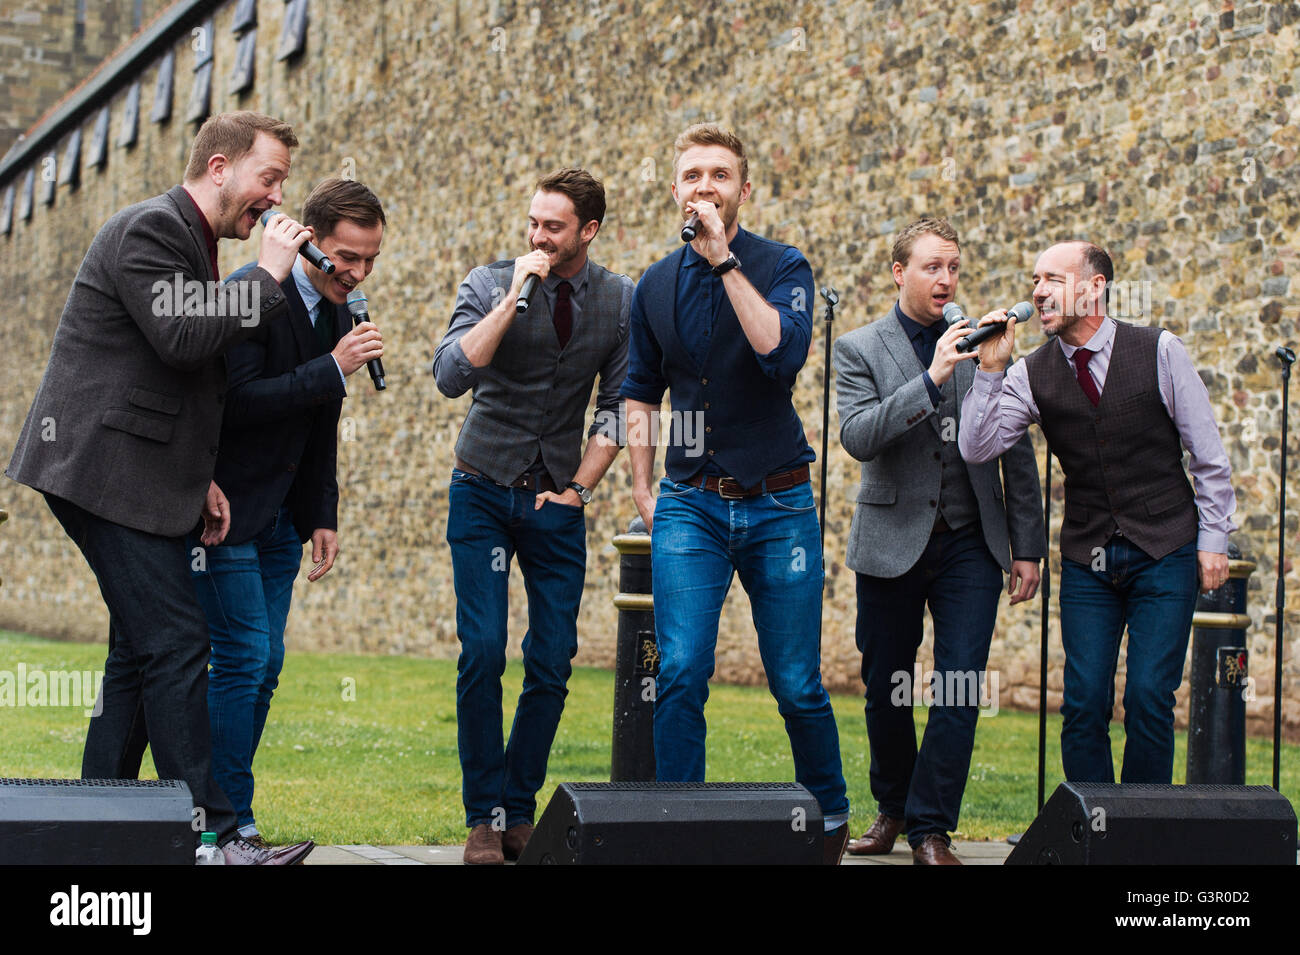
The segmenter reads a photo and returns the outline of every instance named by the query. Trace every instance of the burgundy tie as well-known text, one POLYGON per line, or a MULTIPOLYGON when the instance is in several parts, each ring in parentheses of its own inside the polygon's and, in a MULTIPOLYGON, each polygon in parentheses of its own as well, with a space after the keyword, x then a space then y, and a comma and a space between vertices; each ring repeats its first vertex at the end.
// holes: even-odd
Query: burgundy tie
POLYGON ((553 317, 553 322, 561 350, 566 346, 571 336, 572 326, 572 308, 571 303, 572 285, 567 281, 561 281, 557 287, 556 292, 556 304, 553 317))
POLYGON ((1095 382, 1087 368, 1088 363, 1093 354, 1090 350, 1079 348, 1074 353, 1073 358, 1077 373, 1077 379, 1084 392, 1094 407, 1098 406, 1100 398, 1095 382))

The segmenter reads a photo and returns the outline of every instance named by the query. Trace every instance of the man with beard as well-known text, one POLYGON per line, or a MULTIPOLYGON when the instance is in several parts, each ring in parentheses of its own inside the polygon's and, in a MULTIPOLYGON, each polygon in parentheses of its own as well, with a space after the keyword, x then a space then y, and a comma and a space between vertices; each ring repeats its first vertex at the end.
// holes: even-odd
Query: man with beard
POLYGON ((750 599, 760 654, 790 740, 796 779, 817 798, 824 818, 826 862, 838 865, 847 841, 849 809, 832 706, 821 681, 819 644, 823 575, 819 528, 808 469, 815 457, 790 397, 798 372, 807 358, 811 336, 812 273, 800 250, 741 230, 738 209, 752 193, 744 147, 735 133, 707 123, 685 130, 675 142, 673 195, 684 219, 699 216, 697 238, 647 269, 634 296, 628 377, 624 384, 636 507, 652 535, 653 589, 660 655, 655 704, 655 758, 659 781, 699 782, 705 780, 705 704, 714 663, 719 617, 733 576, 738 574, 750 599), (657 499, 650 489, 656 443, 650 439, 665 389, 671 392, 673 428, 657 499), (682 422, 689 419, 704 442, 686 447, 682 422))
POLYGON ((185 780, 197 807, 196 826, 215 832, 229 864, 288 864, 301 860, 312 847, 310 841, 272 853, 240 839, 231 805, 212 778, 207 704, 208 628, 189 579, 185 535, 202 519, 210 540, 222 540, 230 526, 230 505, 212 478, 227 384, 222 354, 266 323, 283 322, 289 310, 281 286, 311 230, 282 215, 263 231, 257 267, 218 292, 217 240, 223 238, 247 239, 261 212, 280 203, 296 138, 288 124, 254 112, 236 112, 210 117, 197 133, 182 186, 118 212, 102 227, 85 256, 55 332, 50 360, 6 473, 39 491, 93 569, 110 615, 109 649, 97 715, 91 718, 83 757, 82 778, 136 778, 147 737, 160 778, 185 780), (228 306, 251 302, 251 314, 228 306))
POLYGON ((433 358, 438 390, 453 398, 473 388, 473 399, 458 439, 449 492, 447 538, 452 554, 460 654, 457 687, 458 741, 468 836, 463 860, 469 864, 499 863, 519 855, 532 832, 536 792, 544 782, 549 752, 560 718, 577 643, 576 623, 585 577, 585 505, 618 452, 622 430, 619 388, 626 371, 631 280, 591 262, 587 253, 605 215, 604 186, 584 169, 564 169, 539 180, 528 213, 529 254, 474 269, 461 285, 451 323, 433 358), (502 675, 506 662, 509 562, 517 556, 528 596, 529 627, 522 644, 525 676, 508 743, 502 747, 502 675), (516 302, 529 275, 540 280, 526 314, 517 315, 516 302), (596 377, 601 379, 585 452, 581 440, 585 413, 596 377))
MULTIPOLYGON (((1106 314, 1113 268, 1110 256, 1093 242, 1073 241, 1053 245, 1039 256, 1033 272, 1033 298, 1048 340, 1023 360, 1010 365, 1016 322, 979 347, 980 369, 963 405, 959 442, 963 457, 972 464, 993 459, 1018 440, 1032 421, 1040 425, 1065 474, 1060 611, 1065 656, 1061 740, 1063 768, 1068 781, 1112 783, 1114 776, 1108 729, 1114 702, 1114 681, 1121 638, 1128 627, 1124 704, 1125 742, 1121 783, 1170 783, 1172 776, 1175 691, 1180 686, 1197 592, 1215 589, 1228 580, 1227 542, 1235 506, 1230 470, 1205 388, 1179 339, 1166 330, 1117 322, 1106 314), (1184 449, 1189 453, 1194 493, 1181 462, 1184 449)), ((1005 313, 991 313, 981 324, 1006 318, 1005 313)))

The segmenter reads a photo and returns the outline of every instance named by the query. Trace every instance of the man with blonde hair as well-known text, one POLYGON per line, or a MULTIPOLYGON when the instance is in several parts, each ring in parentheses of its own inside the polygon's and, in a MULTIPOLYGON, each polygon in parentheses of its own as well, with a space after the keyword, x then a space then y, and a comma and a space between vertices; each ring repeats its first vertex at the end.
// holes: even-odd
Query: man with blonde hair
POLYGON ((659 781, 702 782, 705 776, 705 708, 724 598, 736 573, 750 598, 760 654, 790 740, 796 779, 818 799, 824 818, 826 862, 838 864, 847 841, 849 806, 841 765, 836 724, 821 678, 819 643, 823 576, 819 528, 809 477, 813 455, 790 395, 811 342, 812 274, 798 249, 741 230, 737 212, 752 193, 744 147, 734 132, 703 123, 689 128, 675 142, 673 194, 683 220, 699 216, 697 238, 646 270, 633 298, 628 376, 624 384, 636 507, 651 533, 654 601, 661 659, 655 697, 655 756, 659 781), (650 488, 656 448, 649 423, 657 417, 665 389, 671 391, 673 427, 657 499, 650 488), (700 441, 686 441, 687 426, 700 441))

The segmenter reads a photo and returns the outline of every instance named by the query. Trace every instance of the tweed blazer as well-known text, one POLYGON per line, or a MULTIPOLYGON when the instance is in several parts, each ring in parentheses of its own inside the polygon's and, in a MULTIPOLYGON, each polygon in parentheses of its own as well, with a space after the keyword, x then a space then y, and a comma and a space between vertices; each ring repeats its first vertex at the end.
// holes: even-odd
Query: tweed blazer
POLYGON ((288 312, 284 294, 272 276, 259 267, 225 293, 217 293, 199 212, 179 184, 164 194, 120 210, 99 230, 82 262, 54 334, 49 361, 6 472, 14 480, 65 499, 103 519, 149 533, 178 537, 195 526, 214 470, 226 387, 224 351, 253 333, 258 322, 278 321, 288 312), (226 307, 237 295, 243 303, 256 303, 256 313, 226 307))
MULTIPOLYGON (((924 369, 906 333, 890 311, 885 317, 840 337, 834 344, 833 355, 842 447, 861 463, 861 482, 854 490, 855 509, 847 550, 847 567, 857 572, 881 578, 898 577, 910 569, 922 555, 934 525, 942 475, 935 460, 944 440, 957 441, 961 400, 974 382, 974 359, 961 361, 940 391, 956 398, 953 420, 942 420, 929 395, 922 374, 924 369)), ((989 552, 1006 572, 1013 559, 1041 559, 1047 551, 1035 454, 1027 435, 998 459, 981 465, 965 464, 979 507, 980 522, 989 552)))

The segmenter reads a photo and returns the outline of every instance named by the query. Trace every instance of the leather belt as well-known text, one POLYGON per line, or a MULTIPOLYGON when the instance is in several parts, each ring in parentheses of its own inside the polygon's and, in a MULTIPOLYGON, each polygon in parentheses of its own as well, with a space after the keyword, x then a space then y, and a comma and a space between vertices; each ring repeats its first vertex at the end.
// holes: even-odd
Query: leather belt
MULTIPOLYGON (((494 481, 498 486, 516 488, 536 492, 546 492, 557 493, 557 487, 547 471, 543 471, 525 474, 511 484, 504 485, 494 481)), ((456 458, 453 466, 457 469, 476 476, 487 477, 479 471, 469 466, 460 459, 456 458)))
POLYGON ((723 477, 702 474, 687 482, 705 490, 718 493, 723 499, 740 499, 758 496, 766 492, 782 491, 807 482, 810 478, 810 467, 805 465, 792 470, 768 476, 765 480, 756 485, 746 488, 730 477, 723 477))

